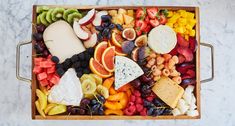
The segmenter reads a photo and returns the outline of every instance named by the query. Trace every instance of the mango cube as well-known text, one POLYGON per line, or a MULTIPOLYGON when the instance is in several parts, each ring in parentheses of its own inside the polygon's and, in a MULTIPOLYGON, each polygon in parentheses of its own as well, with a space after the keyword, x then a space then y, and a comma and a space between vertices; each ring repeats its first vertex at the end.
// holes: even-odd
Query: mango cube
POLYGON ((189 34, 190 36, 194 37, 196 33, 195 30, 191 30, 189 34))

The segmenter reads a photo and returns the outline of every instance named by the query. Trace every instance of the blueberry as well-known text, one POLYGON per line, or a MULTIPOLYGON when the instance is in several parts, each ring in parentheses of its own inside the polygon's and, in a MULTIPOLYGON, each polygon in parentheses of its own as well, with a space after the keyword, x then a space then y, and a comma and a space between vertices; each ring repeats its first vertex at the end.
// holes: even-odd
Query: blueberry
POLYGON ((73 55, 71 58, 71 62, 74 63, 78 61, 78 56, 77 55, 73 55))
POLYGON ((123 30, 123 29, 122 25, 118 24, 116 24, 117 29, 121 31, 123 30))
POLYGON ((104 28, 101 26, 97 26, 94 28, 98 31, 102 31, 104 28))
POLYGON ((57 64, 58 62, 59 64, 59 58, 56 56, 52 56, 51 59, 53 62, 57 64))
POLYGON ((173 111, 169 108, 165 108, 164 112, 161 114, 166 115, 170 115, 172 112, 173 111))
POLYGON ((105 28, 102 33, 103 36, 106 37, 108 36, 106 35, 108 35, 110 30, 107 28, 105 28))
POLYGON ((110 24, 110 22, 105 22, 103 23, 102 24, 103 29, 104 28, 108 28, 110 24))
POLYGON ((91 73, 90 69, 86 68, 87 69, 83 69, 83 73, 86 74, 87 74, 91 73))
POLYGON ((75 62, 73 65, 74 68, 78 68, 81 67, 81 62, 75 62))
POLYGON ((65 72, 62 68, 58 68, 56 71, 57 75, 58 74, 61 78, 65 72))
POLYGON ((92 99, 90 104, 93 106, 93 105, 98 104, 98 101, 96 99, 92 99))
POLYGON ((108 39, 111 39, 111 32, 109 32, 107 36, 108 39))
POLYGON ((108 28, 111 29, 115 28, 115 24, 111 23, 108 28))
POLYGON ((102 21, 105 22, 110 21, 111 20, 111 16, 107 15, 102 15, 104 16, 101 16, 102 21))
POLYGON ((104 110, 102 106, 100 107, 99 107, 98 111, 98 115, 104 115, 104 110))
POLYGON ((103 40, 102 32, 100 32, 100 34, 99 32, 97 37, 99 42, 103 40))
POLYGON ((147 115, 151 116, 153 113, 154 109, 152 107, 147 110, 147 115))
POLYGON ((87 51, 90 55, 94 55, 94 51, 95 49, 91 47, 92 48, 88 48, 87 51))
POLYGON ((79 60, 84 60, 85 59, 84 52, 80 53, 78 55, 79 60))

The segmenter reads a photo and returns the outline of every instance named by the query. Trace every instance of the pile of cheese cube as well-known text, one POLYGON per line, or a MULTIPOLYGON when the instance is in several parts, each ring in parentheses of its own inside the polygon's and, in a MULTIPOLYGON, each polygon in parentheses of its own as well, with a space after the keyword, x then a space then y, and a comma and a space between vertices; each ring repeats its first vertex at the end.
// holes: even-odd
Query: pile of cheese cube
POLYGON ((187 41, 189 37, 190 36, 194 37, 196 33, 194 27, 196 24, 195 14, 191 12, 188 12, 184 10, 180 10, 176 11, 169 11, 167 18, 168 16, 168 22, 165 24, 173 28, 175 32, 182 34, 185 38, 187 41))

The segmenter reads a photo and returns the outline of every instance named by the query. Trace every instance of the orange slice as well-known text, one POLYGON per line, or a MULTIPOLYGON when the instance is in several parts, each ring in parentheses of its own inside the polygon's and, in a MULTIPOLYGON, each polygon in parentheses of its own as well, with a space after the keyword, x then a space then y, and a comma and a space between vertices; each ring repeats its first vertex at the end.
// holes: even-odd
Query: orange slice
POLYGON ((94 53, 94 59, 100 63, 103 61, 101 61, 102 59, 102 55, 104 51, 108 46, 108 43, 105 41, 104 41, 100 43, 96 46, 94 53))
POLYGON ((107 50, 106 48, 102 55, 102 63, 105 69, 110 72, 114 72, 114 61, 115 51, 115 47, 114 46, 110 46, 112 47, 108 47, 107 50))
POLYGON ((112 34, 112 42, 115 46, 120 47, 121 47, 122 42, 124 42, 124 39, 122 38, 122 34, 121 34, 114 32, 112 34))
POLYGON ((92 72, 103 78, 107 78, 113 75, 112 74, 112 73, 109 72, 104 68, 105 67, 93 58, 91 58, 89 62, 89 66, 92 72))

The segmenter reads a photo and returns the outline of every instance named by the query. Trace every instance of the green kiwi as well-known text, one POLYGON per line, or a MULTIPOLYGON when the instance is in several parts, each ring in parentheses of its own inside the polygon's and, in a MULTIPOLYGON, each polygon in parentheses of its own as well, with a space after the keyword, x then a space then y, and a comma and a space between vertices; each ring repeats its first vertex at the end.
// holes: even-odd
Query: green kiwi
POLYGON ((36 20, 37 24, 41 24, 40 17, 40 15, 37 16, 37 22, 36 20))
POLYGON ((65 9, 63 8, 57 8, 53 9, 53 10, 51 14, 52 16, 52 20, 55 21, 56 21, 63 17, 63 14, 65 9))
POLYGON ((46 15, 46 20, 50 23, 54 22, 52 20, 51 12, 52 14, 53 9, 49 9, 46 15))
POLYGON ((45 12, 43 12, 39 15, 40 17, 40 22, 46 26, 50 25, 49 24, 46 19, 46 16, 47 12, 43 11, 45 12))
POLYGON ((44 11, 48 11, 49 9, 49 7, 45 6, 37 6, 36 11, 36 13, 42 13, 44 11))
POLYGON ((68 15, 67 21, 71 24, 72 24, 75 18, 79 19, 83 17, 82 16, 79 12, 75 12, 73 13, 68 15))
POLYGON ((64 20, 67 20, 69 14, 71 14, 75 12, 79 12, 78 11, 77 9, 67 9, 66 11, 65 9, 63 16, 64 20))

